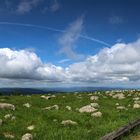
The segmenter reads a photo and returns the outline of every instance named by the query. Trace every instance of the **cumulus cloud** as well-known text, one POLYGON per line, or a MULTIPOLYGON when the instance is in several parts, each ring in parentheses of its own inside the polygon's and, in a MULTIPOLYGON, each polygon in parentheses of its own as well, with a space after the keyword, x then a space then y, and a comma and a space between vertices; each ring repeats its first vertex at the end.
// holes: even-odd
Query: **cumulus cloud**
POLYGON ((105 48, 101 50, 98 54, 89 57, 83 62, 72 64, 69 68, 70 75, 72 75, 72 79, 76 80, 77 78, 79 81, 100 82, 98 83, 107 82, 124 82, 139 81, 140 79, 140 71, 139 73, 140 65, 140 47, 139 49, 140 43, 140 39, 136 41, 137 42, 127 44, 123 43, 118 43, 114 45, 110 48, 105 48))
POLYGON ((63 68, 55 66, 51 64, 43 64, 40 59, 35 53, 28 50, 22 50, 16 51, 18 50, 12 50, 8 48, 1 48, 0 51, 0 65, 2 66, 0 70, 0 76, 1 78, 16 79, 23 79, 40 80, 53 81, 62 81, 65 75, 65 72, 63 72, 63 68))
POLYGON ((16 9, 17 13, 24 14, 29 12, 39 4, 40 0, 29 0, 31 1, 25 0, 21 0, 21 1, 17 7, 17 11, 16 9))
POLYGON ((74 63, 65 68, 51 64, 43 63, 39 57, 34 52, 27 50, 14 50, 7 48, 0 48, 0 63, 1 67, 0 72, 0 82, 3 78, 4 83, 10 83, 10 79, 15 81, 10 84, 17 83, 36 83, 36 81, 43 83, 49 84, 47 83, 65 83, 69 84, 71 83, 75 85, 75 83, 85 83, 83 84, 89 83, 93 85, 97 85, 106 84, 110 85, 114 83, 117 84, 121 84, 140 83, 140 47, 140 38, 138 40, 132 43, 118 43, 114 45, 110 48, 104 48, 98 53, 92 56, 87 57, 84 61, 80 62, 74 63))
POLYGON ((60 35, 59 42, 61 46, 62 46, 60 50, 60 54, 61 53, 67 56, 68 58, 76 60, 78 59, 82 59, 80 58, 83 57, 81 54, 77 54, 74 50, 76 44, 75 44, 76 42, 79 38, 83 28, 83 16, 82 16, 79 18, 71 24, 69 26, 61 36, 60 35))

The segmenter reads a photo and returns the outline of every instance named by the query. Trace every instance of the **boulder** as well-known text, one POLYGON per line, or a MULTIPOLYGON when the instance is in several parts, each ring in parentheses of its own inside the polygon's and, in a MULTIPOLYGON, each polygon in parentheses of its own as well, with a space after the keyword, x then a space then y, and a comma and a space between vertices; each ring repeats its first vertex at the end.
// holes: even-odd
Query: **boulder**
POLYGON ((99 104, 97 103, 91 103, 89 104, 93 107, 99 107, 99 104))
POLYGON ((31 125, 27 127, 28 130, 32 130, 36 127, 33 125, 31 125))
POLYGON ((8 119, 12 117, 12 114, 7 114, 3 117, 6 119, 8 119))
POLYGON ((15 106, 13 104, 5 103, 0 103, 0 109, 8 109, 15 110, 15 106))
POLYGON ((138 109, 139 107, 140 109, 140 105, 138 104, 134 104, 133 107, 134 108, 138 109))
POLYGON ((97 96, 92 96, 91 95, 90 100, 98 100, 100 98, 97 96))
POLYGON ((123 93, 119 93, 112 96, 112 97, 116 99, 124 99, 125 97, 123 93))
POLYGON ((22 140, 33 140, 33 138, 32 134, 28 133, 27 133, 23 135, 21 139, 22 140))
POLYGON ((96 109, 90 105, 87 105, 82 107, 79 109, 80 114, 81 113, 85 112, 88 113, 89 113, 97 111, 97 109, 96 109))
POLYGON ((23 104, 24 107, 30 108, 31 106, 31 104, 27 103, 23 104))
POLYGON ((70 120, 65 120, 60 123, 65 126, 68 125, 77 125, 78 123, 74 121, 70 120))
POLYGON ((10 139, 14 139, 16 137, 12 134, 8 133, 5 133, 3 134, 5 138, 10 139))
POLYGON ((91 116, 94 117, 101 117, 102 115, 102 113, 100 112, 94 112, 96 113, 92 113, 91 116))
POLYGON ((66 106, 66 109, 70 111, 73 109, 69 106, 66 106))
POLYGON ((43 108, 43 110, 49 110, 53 109, 58 110, 59 108, 59 106, 58 105, 55 105, 51 106, 43 108))

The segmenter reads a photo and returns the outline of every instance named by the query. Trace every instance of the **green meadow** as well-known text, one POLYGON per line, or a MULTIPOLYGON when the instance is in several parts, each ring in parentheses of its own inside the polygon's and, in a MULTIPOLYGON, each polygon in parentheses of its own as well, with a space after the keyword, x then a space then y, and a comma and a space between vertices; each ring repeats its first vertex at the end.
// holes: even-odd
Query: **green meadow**
MULTIPOLYGON (((34 140, 98 140, 106 134, 113 131, 126 124, 140 117, 140 107, 134 108, 134 105, 137 101, 137 105, 139 103, 140 91, 130 91, 122 91, 124 97, 123 99, 113 98, 113 95, 120 94, 120 92, 113 91, 111 96, 109 92, 85 93, 57 94, 53 97, 47 100, 48 99, 41 98, 41 95, 28 95, 22 96, 18 95, 4 96, 0 96, 0 103, 9 103, 15 105, 15 110, 7 109, 0 109, 0 119, 2 120, 2 124, 0 126, 0 140, 7 140, 12 139, 5 136, 5 134, 14 136, 13 140, 20 140, 24 134, 28 133, 32 134, 34 140), (88 113, 84 112, 84 113, 79 112, 79 109, 84 106, 88 105, 91 103, 98 103, 99 107, 97 108, 102 114, 102 116, 98 117, 91 116, 92 113, 88 113), (69 124, 65 125, 61 123, 65 120, 71 120, 77 123, 76 125, 69 124), (43 108, 48 107, 56 105, 60 108, 56 109, 55 108, 49 109, 45 109, 43 108), (91 100, 90 97, 93 96, 98 96, 99 100, 91 100), (34 129, 30 130, 27 129, 28 126, 34 126, 34 129), (7 118, 4 116, 7 114, 11 114, 11 117, 7 118), (30 104, 30 107, 22 106, 27 103, 30 104), (69 111, 66 106, 72 107, 69 111), (117 106, 123 107, 117 110, 117 106), (15 119, 11 119, 13 115, 15 119)), ((131 135, 129 135, 121 139, 131 139, 131 135)), ((53 96, 47 94, 44 96, 53 96)))

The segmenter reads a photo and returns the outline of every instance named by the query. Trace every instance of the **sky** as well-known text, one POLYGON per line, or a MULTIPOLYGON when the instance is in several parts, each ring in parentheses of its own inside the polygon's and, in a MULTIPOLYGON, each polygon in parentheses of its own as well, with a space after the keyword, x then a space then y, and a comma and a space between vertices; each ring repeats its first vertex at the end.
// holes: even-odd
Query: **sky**
POLYGON ((0 0, 0 77, 0 87, 35 87, 78 86, 116 86, 135 87, 139 87, 140 83, 140 6, 140 0, 63 0, 0 0))

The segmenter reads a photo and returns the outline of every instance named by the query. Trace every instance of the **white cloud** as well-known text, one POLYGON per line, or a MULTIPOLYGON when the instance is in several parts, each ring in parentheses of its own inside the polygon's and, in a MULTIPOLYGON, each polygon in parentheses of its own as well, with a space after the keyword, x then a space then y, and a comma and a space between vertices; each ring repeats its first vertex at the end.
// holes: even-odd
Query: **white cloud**
POLYGON ((17 8, 16 12, 22 14, 28 13, 29 12, 39 4, 40 0, 29 0, 31 1, 25 0, 21 0, 17 8))
POLYGON ((25 83, 29 85, 31 84, 42 85, 50 83, 71 84, 75 85, 77 83, 83 84, 102 85, 106 84, 110 85, 114 84, 118 85, 119 84, 136 84, 140 83, 140 39, 132 43, 118 43, 114 45, 110 48, 105 48, 95 55, 87 57, 85 61, 74 63, 66 68, 62 68, 61 66, 56 66, 52 64, 43 63, 40 59, 34 52, 27 50, 14 50, 7 48, 0 48, 0 63, 1 67, 0 72, 0 77, 1 85, 5 83, 11 83, 11 85, 20 85, 25 83))
POLYGON ((60 5, 57 0, 54 0, 53 3, 50 8, 51 11, 54 12, 58 11, 60 9, 60 5))
POLYGON ((58 62, 59 63, 61 64, 64 63, 71 61, 70 59, 63 59, 58 62))
POLYGON ((103 83, 104 82, 110 83, 115 82, 132 82, 140 80, 140 71, 139 73, 140 65, 140 47, 139 49, 140 43, 140 38, 139 40, 133 43, 126 44, 124 43, 120 43, 116 44, 110 48, 106 48, 102 49, 99 53, 93 56, 88 57, 84 62, 76 63, 69 66, 68 70, 70 74, 72 77, 72 79, 82 81, 103 83))
POLYGON ((0 51, 0 65, 2 66, 0 70, 0 76, 1 78, 18 79, 27 79, 52 81, 62 81, 62 77, 63 79, 65 75, 65 72, 63 72, 63 68, 55 66, 51 64, 43 64, 40 59, 35 53, 28 50, 19 50, 19 51, 8 49, 10 48, 1 48, 0 51))
POLYGON ((117 16, 113 16, 109 18, 109 23, 112 24, 120 24, 124 22, 124 19, 121 17, 117 16))
POLYGON ((82 55, 78 54, 74 51, 75 46, 76 48, 75 44, 76 42, 79 38, 83 28, 83 16, 82 16, 79 18, 71 24, 69 26, 61 36, 60 35, 59 42, 61 46, 62 46, 60 50, 60 53, 65 54, 68 58, 76 60, 82 58, 80 57, 84 57, 82 55))

